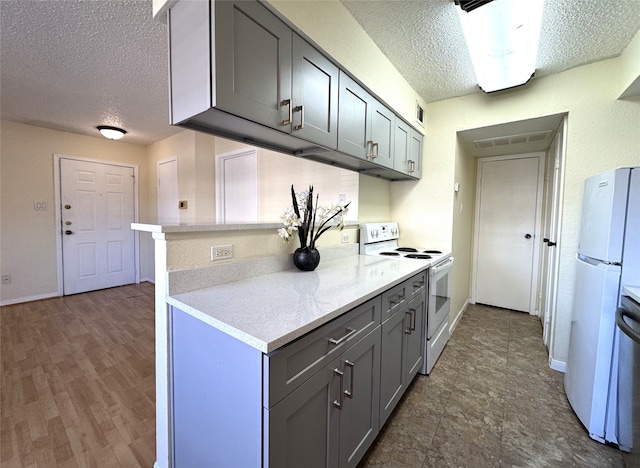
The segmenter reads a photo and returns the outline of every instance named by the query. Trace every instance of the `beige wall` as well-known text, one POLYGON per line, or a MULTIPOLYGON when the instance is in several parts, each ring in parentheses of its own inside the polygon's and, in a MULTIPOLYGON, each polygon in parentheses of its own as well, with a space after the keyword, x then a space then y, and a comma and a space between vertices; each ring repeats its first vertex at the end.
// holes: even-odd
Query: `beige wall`
POLYGON ((566 112, 568 113, 568 130, 562 232, 559 244, 560 259, 558 308, 553 360, 566 363, 573 296, 575 262, 574 258, 577 245, 583 180, 594 173, 620 166, 640 165, 640 105, 636 102, 618 100, 620 59, 612 59, 577 68, 555 75, 534 80, 525 87, 492 95, 478 94, 432 103, 427 106, 427 134, 425 140, 424 166, 427 172, 418 185, 396 184, 392 185, 392 214, 403 225, 416 218, 411 212, 411 207, 428 204, 425 208, 426 215, 413 222, 415 232, 426 231, 433 243, 445 242, 448 235, 457 263, 453 277, 454 309, 461 306, 469 295, 469 259, 463 253, 470 255, 469 244, 473 205, 465 201, 464 213, 460 216, 458 197, 473 201, 472 182, 462 184, 471 172, 473 161, 463 154, 459 154, 455 135, 459 131, 566 112), (460 177, 462 194, 454 195, 453 184, 460 177))
POLYGON ((0 302, 5 303, 55 296, 58 290, 56 238, 59 231, 55 223, 54 184, 54 154, 131 164, 139 167, 138 191, 140 206, 147 205, 147 175, 144 169, 146 152, 144 147, 104 139, 100 136, 89 137, 6 121, 2 121, 0 129, 0 270, 2 275, 12 275, 11 285, 2 285, 0 291, 0 302), (34 211, 34 201, 45 201, 48 207, 47 211, 34 211))

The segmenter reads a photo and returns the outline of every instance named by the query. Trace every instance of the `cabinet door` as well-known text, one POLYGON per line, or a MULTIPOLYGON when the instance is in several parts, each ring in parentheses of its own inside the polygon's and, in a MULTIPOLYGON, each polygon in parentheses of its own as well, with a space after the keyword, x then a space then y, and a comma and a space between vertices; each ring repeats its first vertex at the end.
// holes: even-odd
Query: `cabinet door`
POLYGON ((409 150, 409 174, 417 178, 421 178, 422 172, 422 164, 423 142, 423 135, 415 130, 411 129, 411 134, 409 150))
POLYGON ((337 66, 330 61, 302 38, 294 33, 293 38, 293 122, 292 134, 298 137, 325 147, 329 149, 337 149, 338 92, 339 74, 337 66))
POLYGON ((400 119, 396 117, 395 130, 395 138, 393 156, 393 169, 416 178, 420 178, 422 173, 422 152, 423 136, 400 119))
POLYGON ((379 431, 379 410, 381 331, 380 326, 344 353, 342 357, 341 364, 344 374, 343 402, 340 417, 340 467, 355 467, 375 439, 379 431))
POLYGON ((333 402, 340 400, 340 359, 336 359, 328 366, 324 368, 272 408, 264 410, 265 438, 265 466, 278 468, 285 467, 295 468, 303 467, 332 468, 338 466, 339 410, 333 402))
POLYGON ((411 144, 411 134, 412 130, 409 125, 397 118, 395 125, 395 142, 393 155, 394 165, 394 170, 401 172, 405 174, 409 174, 410 165, 409 161, 411 144))
POLYGON ((395 122, 396 118, 394 113, 377 101, 373 100, 371 119, 371 141, 373 142, 372 155, 372 161, 382 166, 389 168, 393 168, 394 162, 394 158, 395 122))
POLYGON ((381 372, 380 399, 380 427, 384 424, 404 393, 405 388, 404 369, 406 368, 405 359, 405 310, 404 308, 391 316, 387 321, 382 324, 381 372))
POLYGON ((340 72, 339 110, 338 125, 338 150, 363 159, 368 159, 371 148, 371 135, 372 97, 359 85, 344 73, 340 72))
POLYGON ((425 315, 426 311, 424 293, 422 297, 414 299, 408 306, 405 312, 406 333, 406 355, 405 380, 407 385, 411 382, 423 363, 423 349, 425 337, 425 315))
POLYGON ((291 98, 291 74, 292 30, 258 2, 234 1, 215 1, 215 62, 213 74, 216 78, 214 85, 216 92, 212 105, 222 110, 284 132, 290 132, 292 126, 288 122, 290 105, 285 102, 291 98))

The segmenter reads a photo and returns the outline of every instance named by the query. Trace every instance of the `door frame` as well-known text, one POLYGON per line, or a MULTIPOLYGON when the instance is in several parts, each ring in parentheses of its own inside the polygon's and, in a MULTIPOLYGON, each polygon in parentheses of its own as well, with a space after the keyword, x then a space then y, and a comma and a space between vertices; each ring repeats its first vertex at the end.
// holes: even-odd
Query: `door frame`
MULTIPOLYGON (((139 169, 137 165, 114 161, 71 156, 62 154, 53 153, 54 173, 54 191, 56 242, 56 247, 57 293, 60 297, 64 295, 64 282, 62 241, 61 189, 60 159, 66 159, 92 163, 112 165, 125 167, 133 169, 134 175, 134 185, 133 189, 134 203, 134 222, 139 222, 139 169)), ((134 257, 135 279, 136 283, 140 283, 140 277, 139 232, 134 230, 134 257)))
POLYGON ((257 148, 251 146, 221 153, 215 155, 215 166, 216 214, 216 223, 226 223, 226 215, 224 207, 226 196, 226 190, 224 180, 225 173, 224 164, 224 160, 240 157, 248 157, 253 163, 252 173, 251 174, 254 178, 256 193, 256 203, 257 223, 260 219, 259 200, 258 163, 258 156, 257 148))
POLYGON ((542 199, 544 188, 545 152, 529 152, 531 153, 513 154, 509 155, 478 158, 476 162, 476 183, 474 217, 473 249, 472 260, 471 293, 470 302, 476 304, 476 288, 478 255, 479 235, 479 217, 481 201, 480 192, 481 194, 482 182, 481 177, 482 173, 481 168, 482 163, 503 160, 510 160, 534 157, 538 158, 538 179, 536 199, 535 226, 533 232, 534 246, 533 244, 532 276, 529 301, 529 314, 538 316, 539 312, 536 307, 537 303, 536 299, 538 290, 538 275, 540 260, 539 256, 542 239, 541 235, 542 225, 542 199))

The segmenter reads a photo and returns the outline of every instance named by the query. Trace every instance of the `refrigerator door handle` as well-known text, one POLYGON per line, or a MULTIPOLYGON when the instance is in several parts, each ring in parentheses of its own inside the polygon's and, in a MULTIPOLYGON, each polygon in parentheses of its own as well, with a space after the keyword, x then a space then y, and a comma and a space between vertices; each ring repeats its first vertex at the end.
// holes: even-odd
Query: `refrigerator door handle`
POLYGON ((636 322, 640 323, 640 314, 627 310, 620 306, 616 311, 615 315, 616 323, 621 330, 630 338, 637 343, 640 344, 640 334, 627 324, 625 320, 625 317, 630 319, 636 322))

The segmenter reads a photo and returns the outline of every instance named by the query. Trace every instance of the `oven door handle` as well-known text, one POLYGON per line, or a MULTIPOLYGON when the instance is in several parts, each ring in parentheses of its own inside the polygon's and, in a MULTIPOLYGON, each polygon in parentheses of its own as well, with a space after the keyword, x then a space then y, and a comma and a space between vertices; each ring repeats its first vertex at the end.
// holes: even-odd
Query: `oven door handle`
POLYGON ((431 267, 429 271, 431 275, 437 274, 439 272, 446 269, 449 269, 454 260, 454 257, 449 257, 448 259, 436 265, 431 267))

